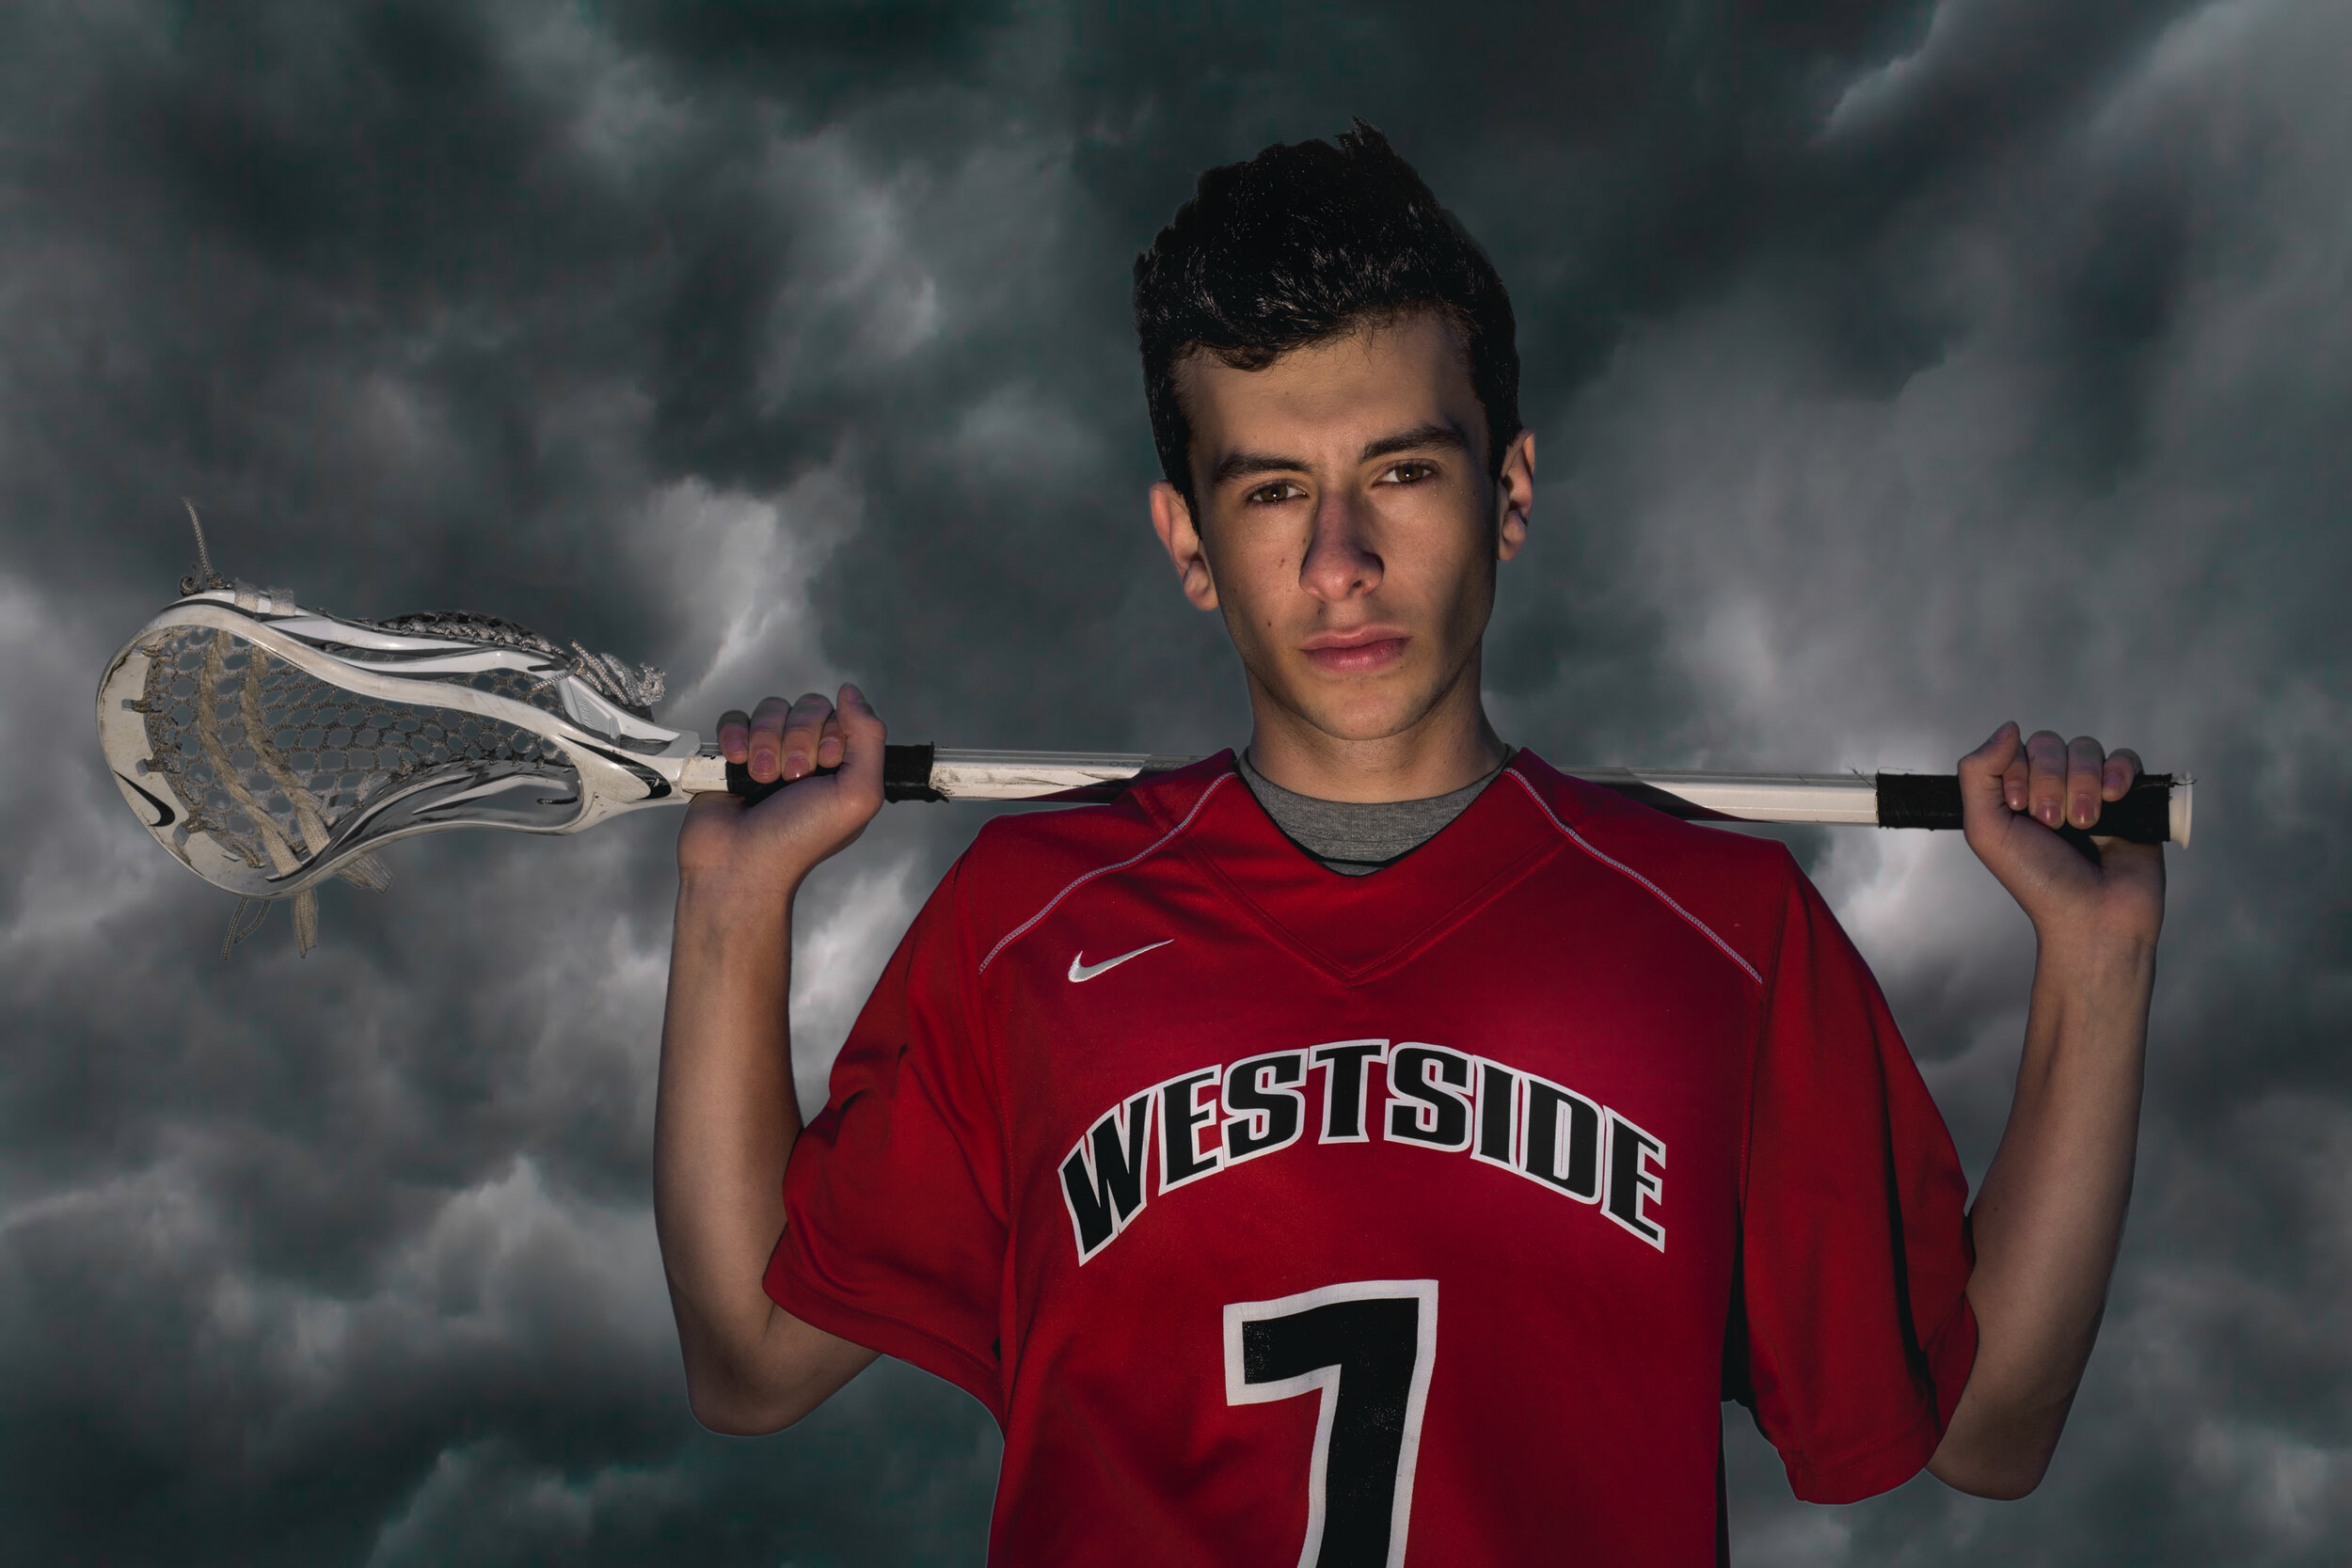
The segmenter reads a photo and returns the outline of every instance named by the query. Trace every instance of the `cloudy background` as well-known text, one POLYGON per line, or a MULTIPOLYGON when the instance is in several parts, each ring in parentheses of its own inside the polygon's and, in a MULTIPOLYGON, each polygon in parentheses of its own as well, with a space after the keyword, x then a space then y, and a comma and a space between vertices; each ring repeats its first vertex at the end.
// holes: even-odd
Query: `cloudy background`
MULTIPOLYGON (((2327 0, 2008 0, 1563 6, 307 4, 24 0, 0 11, 0 1532, 21 1562, 977 1563, 998 1444, 980 1408, 923 1374, 882 1363, 794 1433, 752 1443, 705 1435, 688 1418, 648 1214, 651 1101, 675 819, 649 813, 571 841, 453 835, 399 848, 391 893, 326 892, 323 948, 299 960, 282 915, 224 964, 228 899, 158 854, 99 768, 87 703, 98 671, 190 566, 180 496, 203 507, 221 568, 345 613, 469 606, 668 666, 679 726, 761 693, 860 679, 901 736, 971 745, 1207 750, 1243 736, 1246 709, 1217 626, 1183 609, 1144 525, 1152 462, 1124 304, 1128 263, 1206 165, 1372 119, 1488 244, 1518 301, 1541 476, 1535 541, 1505 575, 1489 698, 1506 735, 1558 761, 1827 768, 1943 766, 2005 718, 2099 735, 2201 775, 2196 848, 2175 855, 2136 1212, 2101 1345, 2049 1481, 2026 1502, 1986 1505, 1924 1481, 1851 1509, 1800 1506, 1741 1412, 1725 1422, 1741 1563, 2332 1563, 2352 1537, 2352 987, 2345 588, 2352 583, 2352 9, 2327 0)), ((2032 954, 2024 922, 1949 839, 1794 835, 1889 990, 1974 1175, 1998 1138, 2032 954)), ((980 819, 975 808, 898 806, 804 900, 797 1019, 807 1095, 905 919, 980 819)))

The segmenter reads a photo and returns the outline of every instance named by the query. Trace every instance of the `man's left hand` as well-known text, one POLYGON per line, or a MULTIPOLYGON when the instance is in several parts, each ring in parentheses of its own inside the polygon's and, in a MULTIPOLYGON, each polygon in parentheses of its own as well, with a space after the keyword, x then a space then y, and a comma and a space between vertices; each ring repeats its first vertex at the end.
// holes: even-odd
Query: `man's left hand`
POLYGON ((2022 739, 2019 725, 2010 721, 1958 764, 1967 843, 2026 911, 2044 944, 2083 940, 2154 943, 2162 923, 2165 878, 2162 847, 2099 836, 2096 826, 2104 805, 2122 798, 2142 771, 2138 756, 2126 749, 2108 752, 2090 736, 2067 741, 2046 729, 2022 739), (2096 863, 2079 852, 2055 831, 2063 825, 2089 832, 2101 853, 2096 863))
POLYGON ((2162 847, 2096 835, 2102 806, 2123 796, 2140 772, 2137 757, 2085 737, 2068 743, 2046 730, 2023 740, 2011 722, 1958 764, 1968 844, 2031 918, 2040 944, 2010 1122, 1971 1212, 1977 1259, 1966 1291, 1979 1329, 1976 1362, 1929 1468, 1951 1486, 1990 1497, 2021 1497, 2039 1484, 2058 1442, 2098 1330, 2130 1193, 2156 940, 2165 903, 2162 847), (2089 831, 2100 854, 2095 862, 2058 834, 2062 824, 2089 831))

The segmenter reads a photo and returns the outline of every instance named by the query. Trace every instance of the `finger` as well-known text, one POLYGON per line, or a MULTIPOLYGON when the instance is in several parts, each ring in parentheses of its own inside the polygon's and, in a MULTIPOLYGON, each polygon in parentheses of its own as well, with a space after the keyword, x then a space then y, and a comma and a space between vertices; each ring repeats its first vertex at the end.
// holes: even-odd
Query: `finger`
POLYGON ((2007 820, 2007 774, 2018 758, 2018 726, 2011 721, 1985 736, 1985 743, 1960 759, 1960 815, 1969 834, 1969 841, 1981 850, 1994 842, 2007 820))
POLYGON ((836 778, 854 793, 880 802, 886 728, 856 685, 845 683, 839 690, 837 712, 844 752, 836 778))
POLYGON ((739 765, 746 763, 749 757, 750 716, 740 709, 728 709, 721 715, 718 721, 717 739, 722 754, 727 761, 739 765))
POLYGON ((838 712, 829 714, 819 733, 816 755, 817 765, 820 768, 837 768, 841 763, 844 751, 843 734, 838 712))
POLYGON ((2041 824, 2055 830, 2065 821, 2069 756, 2067 745, 2054 731, 2036 731, 2026 743, 2028 776, 2026 794, 2028 811, 2041 824))
POLYGON ((819 694, 806 693, 792 705, 783 732, 781 776, 787 781, 797 781, 814 771, 819 736, 826 721, 834 713, 833 704, 819 694))
POLYGON ((1973 752, 1960 759, 1957 768, 1963 800, 1963 819, 1974 820, 1979 814, 2001 803, 2004 798, 2003 774, 2019 752, 2019 727, 2012 721, 2002 724, 1973 752))
POLYGON ((2088 830, 2099 818, 2106 749, 2093 736, 2080 736, 2068 742, 2066 793, 2068 821, 2077 829, 2088 830))
POLYGON ((2030 777, 2030 763, 2020 730, 2020 741, 2002 773, 2004 802, 2012 813, 2022 814, 2027 810, 2030 777))
POLYGON ((2005 722, 1974 752, 1962 759, 1959 768, 1963 784, 1964 813, 1978 801, 1980 790, 1986 800, 1999 800, 2011 813, 2025 809, 2025 787, 2027 775, 2020 725, 2014 721, 2005 722))
POLYGON ((762 699, 754 709, 749 727, 747 769, 755 782, 770 784, 779 777, 783 754, 782 736, 792 705, 783 698, 770 696, 762 699))
POLYGON ((2018 753, 2020 729, 2013 721, 2000 725, 1978 749, 1960 760, 1959 770, 1964 780, 1989 781, 1997 778, 2018 753))
POLYGON ((2136 752, 2126 749, 2119 749, 2107 755, 2103 771, 2103 798, 2107 800, 2119 800, 2134 786, 2145 768, 2136 752))

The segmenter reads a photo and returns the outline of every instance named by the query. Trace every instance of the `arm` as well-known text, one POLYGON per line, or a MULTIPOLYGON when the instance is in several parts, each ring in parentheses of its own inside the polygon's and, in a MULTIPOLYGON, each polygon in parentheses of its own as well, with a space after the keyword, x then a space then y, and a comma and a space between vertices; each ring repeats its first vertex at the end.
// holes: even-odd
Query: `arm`
POLYGON ((2064 822, 2092 828, 2102 801, 2119 799, 2140 770, 2131 752, 2106 756, 2096 741, 2039 733, 2025 742, 2012 723, 1959 764, 1969 845, 2031 918, 2040 946, 2010 1119, 1971 1213, 1978 1259, 1966 1291, 1980 1334, 1974 1368, 1929 1470, 1951 1486, 1984 1497, 2013 1498, 2031 1492, 2046 1471, 2095 1338, 2120 1243, 2132 1181, 2148 1015, 2165 886, 2161 848, 2103 839, 2096 865, 2049 830, 2064 822))
POLYGON ((721 720, 721 748, 757 779, 803 778, 818 766, 840 767, 749 808, 727 796, 700 796, 690 807, 679 843, 680 888, 661 1051, 655 1136, 655 1219, 683 1354, 691 1407, 706 1427, 738 1435, 772 1431, 795 1422, 874 1360, 874 1353, 823 1332, 777 1308, 764 1292, 763 1274, 786 1221, 780 1187, 801 1125, 791 1075, 787 1012, 792 903, 801 882, 817 863, 854 841, 880 805, 883 726, 853 687, 843 687, 838 713, 820 697, 762 702, 755 717, 731 712, 721 720))

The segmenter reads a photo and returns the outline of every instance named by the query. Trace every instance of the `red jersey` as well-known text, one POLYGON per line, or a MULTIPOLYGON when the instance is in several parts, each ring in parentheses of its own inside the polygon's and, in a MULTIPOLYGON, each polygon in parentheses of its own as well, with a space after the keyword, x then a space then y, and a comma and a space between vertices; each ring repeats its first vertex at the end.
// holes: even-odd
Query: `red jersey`
POLYGON ((1750 1402, 1802 1498, 1850 1501, 1902 1482, 1931 1454, 1974 1358, 1963 1175, 1947 1134, 1865 965, 1781 845, 1686 825, 1565 777, 1523 751, 1457 819, 1405 859, 1369 877, 1334 874, 1283 837, 1222 757, 1139 784, 1113 805, 993 820, 939 887, 901 943, 838 1057, 827 1107, 803 1133, 786 1177, 787 1225, 766 1278, 771 1298, 805 1322, 936 1372, 984 1402, 1006 1432, 991 1560, 1026 1565, 1707 1564, 1718 1559, 1720 1404, 1729 1387, 1750 1402))

